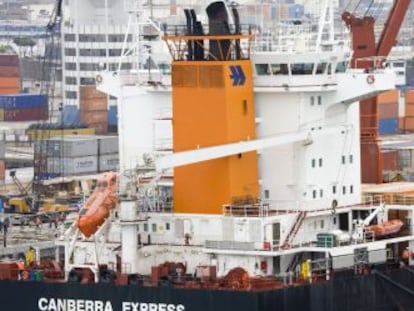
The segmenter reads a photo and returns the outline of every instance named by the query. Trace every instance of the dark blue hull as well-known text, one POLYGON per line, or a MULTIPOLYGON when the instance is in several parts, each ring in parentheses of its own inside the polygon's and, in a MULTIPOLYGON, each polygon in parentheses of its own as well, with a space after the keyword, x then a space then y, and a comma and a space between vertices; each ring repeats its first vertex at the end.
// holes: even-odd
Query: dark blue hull
POLYGON ((69 283, 58 284, 41 282, 0 281, 1 305, 1 311, 51 311, 192 311, 295 311, 299 310, 320 311, 343 311, 414 310, 414 273, 406 269, 400 269, 385 273, 375 273, 363 276, 353 276, 338 278, 330 282, 286 288, 281 290, 247 292, 243 291, 215 290, 181 289, 170 286, 151 287, 131 286, 118 286, 110 284, 98 284, 84 285, 69 283))

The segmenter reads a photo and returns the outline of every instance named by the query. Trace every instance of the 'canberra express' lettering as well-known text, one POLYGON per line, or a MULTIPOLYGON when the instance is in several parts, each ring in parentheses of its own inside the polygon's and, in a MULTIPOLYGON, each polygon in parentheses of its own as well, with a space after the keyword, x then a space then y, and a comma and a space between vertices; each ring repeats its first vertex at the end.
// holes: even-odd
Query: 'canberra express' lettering
MULTIPOLYGON (((38 301, 38 309, 41 311, 114 311, 111 301, 90 300, 76 299, 40 298, 38 301)), ((185 306, 180 304, 154 303, 130 302, 122 302, 121 309, 123 311, 185 311, 185 306)))

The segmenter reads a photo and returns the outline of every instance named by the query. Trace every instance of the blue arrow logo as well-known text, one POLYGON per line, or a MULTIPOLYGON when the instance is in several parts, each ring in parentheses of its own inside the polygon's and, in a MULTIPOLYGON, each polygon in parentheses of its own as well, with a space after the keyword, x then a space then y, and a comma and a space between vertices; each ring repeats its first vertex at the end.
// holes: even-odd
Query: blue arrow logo
POLYGON ((240 65, 236 65, 238 66, 230 66, 230 69, 231 73, 230 77, 233 81, 233 86, 243 86, 246 80, 246 77, 240 65))

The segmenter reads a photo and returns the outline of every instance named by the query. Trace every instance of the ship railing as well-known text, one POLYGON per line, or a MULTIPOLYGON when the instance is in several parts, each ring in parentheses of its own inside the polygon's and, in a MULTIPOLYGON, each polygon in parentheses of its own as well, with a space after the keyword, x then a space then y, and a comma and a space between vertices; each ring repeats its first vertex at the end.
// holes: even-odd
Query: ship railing
POLYGON ((366 205, 370 205, 374 206, 382 204, 395 205, 414 205, 414 195, 407 193, 389 192, 391 193, 383 194, 364 194, 362 197, 362 203, 366 205))
POLYGON ((205 241, 205 248, 211 249, 232 250, 253 251, 257 249, 257 243, 253 242, 249 242, 229 241, 218 241, 209 240, 205 241))

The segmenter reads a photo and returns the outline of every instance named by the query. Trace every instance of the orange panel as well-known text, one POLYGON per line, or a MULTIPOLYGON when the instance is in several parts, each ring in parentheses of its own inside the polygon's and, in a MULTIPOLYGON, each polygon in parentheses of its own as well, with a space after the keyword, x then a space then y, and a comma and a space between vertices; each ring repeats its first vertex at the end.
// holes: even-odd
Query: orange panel
POLYGON ((405 116, 411 117, 414 116, 414 103, 406 103, 405 108, 405 116))
POLYGON ((0 77, 0 88, 17 88, 17 86, 20 90, 20 79, 17 77, 0 77))
POLYGON ((390 102, 388 103, 379 103, 378 108, 379 109, 378 114, 380 119, 398 118, 398 103, 396 102, 390 102))
POLYGON ((361 143, 361 181, 364 183, 382 183, 382 157, 378 143, 375 141, 371 142, 361 143))
MULTIPOLYGON (((255 138, 255 113, 254 109, 251 66, 251 61, 207 62, 177 62, 173 63, 173 110, 174 120, 173 124, 174 146, 175 152, 217 145, 255 138), (230 66, 241 66, 246 77, 244 85, 234 85, 231 76, 230 66)), ((256 151, 243 154, 207 161, 174 169, 174 210, 179 213, 195 213, 222 214, 222 205, 230 203, 233 197, 242 196, 258 197, 258 176, 256 151)))
POLYGON ((382 93, 379 95, 377 100, 379 104, 386 103, 398 103, 399 92, 397 89, 393 89, 395 90, 392 90, 382 93))
POLYGON ((80 117, 81 121, 88 125, 90 124, 103 123, 107 123, 108 112, 107 110, 103 110, 101 111, 81 111, 80 113, 80 117))
POLYGON ((404 129, 407 130, 411 131, 414 130, 414 117, 405 117, 404 120, 404 129))

